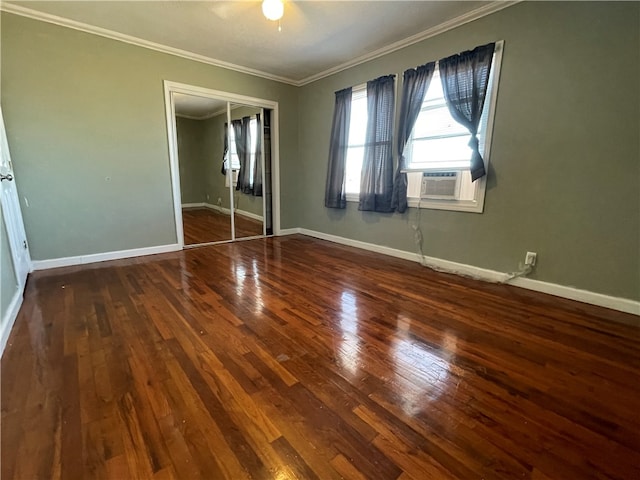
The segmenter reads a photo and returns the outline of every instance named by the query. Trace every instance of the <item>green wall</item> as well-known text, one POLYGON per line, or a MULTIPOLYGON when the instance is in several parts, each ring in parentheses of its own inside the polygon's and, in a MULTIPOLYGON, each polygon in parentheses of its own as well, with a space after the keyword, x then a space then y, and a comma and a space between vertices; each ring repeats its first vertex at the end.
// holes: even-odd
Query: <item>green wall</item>
POLYGON ((203 142, 205 133, 204 129, 204 125, 202 121, 180 117, 176 117, 176 130, 179 164, 181 199, 181 204, 194 203, 203 203, 206 201, 205 190, 205 184, 206 180, 205 176, 206 160, 203 142))
POLYGON ((407 251, 415 251, 411 224, 419 222, 424 238, 425 255, 504 272, 516 270, 528 250, 538 252, 538 264, 531 278, 626 298, 640 300, 640 141, 639 50, 640 3, 547 2, 524 2, 414 45, 301 88, 299 107, 299 163, 283 172, 283 183, 298 185, 298 201, 287 208, 297 226, 407 251), (390 73, 401 75, 403 70, 496 40, 505 40, 484 214, 411 209, 404 214, 360 213, 352 202, 345 211, 324 208, 323 203, 329 139, 335 91, 390 73))
POLYGON ((33 258, 37 260, 175 243, 162 84, 164 79, 273 100, 280 102, 280 154, 282 228, 300 227, 414 252, 412 223, 419 223, 423 233, 425 255, 506 272, 515 270, 527 250, 538 252, 538 264, 531 278, 640 301, 640 68, 639 43, 640 4, 632 2, 524 2, 419 43, 299 88, 210 66, 91 35, 2 13, 2 103, 20 191, 30 202, 22 206, 33 258), (362 213, 351 202, 345 212, 325 208, 323 202, 334 91, 389 73, 401 74, 405 69, 494 40, 505 40, 485 207, 483 214, 410 209, 406 214, 362 213))
POLYGON ((224 138, 225 134, 224 125, 227 118, 226 113, 215 116, 204 121, 205 127, 205 148, 211 160, 207 162, 206 169, 205 191, 208 198, 207 202, 216 205, 218 204, 218 199, 221 199, 221 206, 228 209, 230 204, 229 197, 229 188, 225 186, 225 176, 222 175, 221 170, 224 148, 224 138))
MULTIPOLYGON (((283 171, 297 157, 297 88, 288 85, 196 62, 3 12, 1 16, 2 106, 20 191, 26 230, 34 261, 177 243, 173 210, 164 102, 163 79, 280 102, 280 164, 283 171)), ((294 188, 282 184, 281 199, 285 206, 294 196, 294 188)), ((283 209, 281 220, 282 228, 293 227, 292 219, 283 209)))
MULTIPOLYGON (((225 186, 225 177, 221 173, 222 156, 224 148, 224 126, 227 118, 225 113, 205 120, 195 120, 177 117, 178 148, 182 203, 206 203, 217 205, 220 198, 222 207, 229 209, 230 205, 229 188, 225 186)), ((262 197, 256 197, 252 195, 234 191, 234 203, 236 210, 247 212, 262 216, 263 212, 262 197)), ((240 107, 232 110, 232 119, 237 119, 259 113, 261 109, 254 107, 240 107)))
MULTIPOLYGON (((8 238, 1 207, 0 209, 0 322, 5 322, 6 313, 16 291, 17 285, 13 263, 9 246, 8 238)), ((3 331, 4 324, 0 323, 0 332, 3 331)))

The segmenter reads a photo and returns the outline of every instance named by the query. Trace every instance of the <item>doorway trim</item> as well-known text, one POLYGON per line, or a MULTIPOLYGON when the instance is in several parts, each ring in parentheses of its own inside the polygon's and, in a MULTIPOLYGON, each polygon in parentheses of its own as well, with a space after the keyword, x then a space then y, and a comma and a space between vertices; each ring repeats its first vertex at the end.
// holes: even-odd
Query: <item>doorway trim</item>
POLYGON ((234 103, 239 103, 269 109, 274 113, 271 124, 272 140, 272 195, 273 233, 274 237, 280 234, 280 186, 279 163, 279 102, 227 92, 165 80, 164 81, 165 111, 169 152, 171 180, 177 241, 181 249, 185 249, 182 215, 178 152, 177 145, 177 130, 175 116, 175 106, 172 93, 178 93, 216 99, 234 103))

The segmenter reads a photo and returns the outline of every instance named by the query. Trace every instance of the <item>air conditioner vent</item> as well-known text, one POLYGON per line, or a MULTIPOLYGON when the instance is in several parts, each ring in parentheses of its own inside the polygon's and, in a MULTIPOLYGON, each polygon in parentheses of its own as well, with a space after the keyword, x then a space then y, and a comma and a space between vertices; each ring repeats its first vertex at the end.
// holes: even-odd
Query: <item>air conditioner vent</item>
POLYGON ((459 198, 460 182, 459 172, 454 171, 452 172, 423 172, 421 187, 421 198, 430 199, 445 199, 450 200, 459 198))
POLYGON ((225 187, 228 188, 229 186, 229 182, 231 176, 232 179, 234 188, 237 184, 239 172, 239 170, 237 169, 233 169, 230 173, 228 170, 225 179, 225 187))

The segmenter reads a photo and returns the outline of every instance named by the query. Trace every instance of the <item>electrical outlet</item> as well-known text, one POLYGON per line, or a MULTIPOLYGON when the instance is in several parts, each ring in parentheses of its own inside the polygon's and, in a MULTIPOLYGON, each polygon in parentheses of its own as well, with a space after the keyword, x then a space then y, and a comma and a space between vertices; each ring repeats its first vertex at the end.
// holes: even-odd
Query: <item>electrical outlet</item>
POLYGON ((533 252, 527 252, 526 254, 525 261, 525 265, 528 266, 534 266, 536 263, 537 253, 533 252))

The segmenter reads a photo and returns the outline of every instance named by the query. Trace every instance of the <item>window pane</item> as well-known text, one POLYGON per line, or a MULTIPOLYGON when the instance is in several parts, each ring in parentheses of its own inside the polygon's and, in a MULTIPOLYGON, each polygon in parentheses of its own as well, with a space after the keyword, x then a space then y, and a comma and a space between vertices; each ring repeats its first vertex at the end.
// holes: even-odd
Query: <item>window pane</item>
POLYGON ((463 126, 453 119, 446 105, 444 105, 438 108, 421 111, 415 124, 413 132, 414 138, 419 138, 423 137, 447 135, 453 135, 457 134, 461 135, 468 134, 468 130, 463 126))
POLYGON ((350 147, 347 152, 346 167, 346 176, 345 189, 346 193, 359 193, 360 187, 361 172, 364 153, 364 147, 350 147))
POLYGON ((258 138, 257 125, 257 119, 252 118, 249 125, 250 141, 250 148, 249 163, 250 177, 249 182, 252 187, 254 183, 254 171, 256 159, 257 142, 258 138))
POLYGON ((366 88, 353 90, 351 105, 348 146, 346 162, 346 170, 345 189, 346 193, 357 194, 360 190, 360 183, 367 124, 367 103, 366 88))
POLYGON ((444 95, 442 87, 441 80, 439 73, 439 69, 437 65, 435 70, 426 93, 424 103, 429 103, 430 101, 442 99, 444 98, 444 95))
MULTIPOLYGON (((438 168, 469 169, 472 151, 468 146, 470 135, 466 128, 453 119, 446 104, 438 69, 436 69, 428 89, 420 112, 405 151, 409 169, 421 169, 425 170, 438 168)), ((484 135, 486 130, 488 114, 488 102, 485 102, 485 108, 480 122, 478 138, 482 154, 484 149, 484 135)), ((489 82, 487 98, 489 98, 493 83, 489 82)))
POLYGON ((229 150, 231 158, 231 162, 232 164, 231 168, 236 170, 240 168, 239 158, 237 154, 236 146, 234 129, 230 127, 229 132, 230 132, 229 139, 230 144, 229 146, 229 150))
POLYGON ((411 160, 411 168, 431 167, 432 168, 469 168, 472 151, 468 146, 469 134, 462 136, 446 138, 419 140, 412 141, 411 160))
POLYGON ((356 98, 352 100, 351 109, 351 115, 349 131, 349 139, 348 141, 349 145, 364 145, 366 136, 367 118, 367 101, 366 94, 364 98, 356 98))

